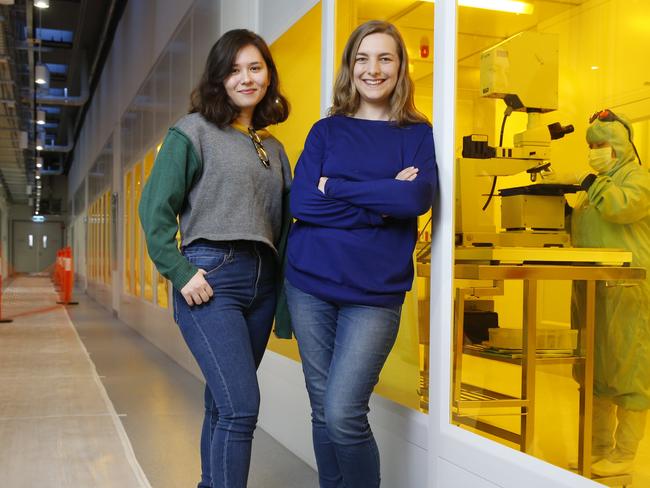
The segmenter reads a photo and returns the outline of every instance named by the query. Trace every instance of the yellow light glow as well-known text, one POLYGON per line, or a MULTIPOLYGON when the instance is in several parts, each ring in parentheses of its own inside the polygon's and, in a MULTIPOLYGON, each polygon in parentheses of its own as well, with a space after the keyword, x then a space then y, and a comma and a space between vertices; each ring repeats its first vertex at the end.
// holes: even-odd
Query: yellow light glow
MULTIPOLYGON (((526 2, 513 0, 458 0, 458 5, 462 7, 467 7, 483 9, 518 14, 532 14, 534 10, 534 6, 531 4, 526 2)), ((434 3, 434 0, 420 0, 430 3, 434 3)))
POLYGON ((595 66, 591 66, 591 70, 598 70, 599 68, 599 66, 593 65, 595 66))

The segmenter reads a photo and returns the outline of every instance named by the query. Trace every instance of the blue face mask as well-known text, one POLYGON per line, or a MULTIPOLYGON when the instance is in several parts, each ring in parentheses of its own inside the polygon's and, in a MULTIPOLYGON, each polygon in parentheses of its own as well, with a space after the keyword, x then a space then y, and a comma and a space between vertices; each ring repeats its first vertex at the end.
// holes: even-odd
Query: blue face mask
POLYGON ((612 148, 608 146, 607 147, 597 148, 593 148, 589 150, 589 165, 600 174, 605 173, 612 169, 615 165, 617 159, 612 157, 612 148))

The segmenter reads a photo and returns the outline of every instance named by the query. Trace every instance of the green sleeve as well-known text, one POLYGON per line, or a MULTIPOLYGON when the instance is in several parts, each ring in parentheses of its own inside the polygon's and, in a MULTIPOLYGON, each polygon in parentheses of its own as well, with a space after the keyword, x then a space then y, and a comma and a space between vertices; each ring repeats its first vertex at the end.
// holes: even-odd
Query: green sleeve
POLYGON ((615 183, 610 176, 599 176, 590 187, 587 194, 590 202, 598 211, 604 220, 619 224, 630 224, 647 217, 650 210, 650 174, 646 169, 639 167, 629 173, 620 183, 615 183))
POLYGON ((287 258, 286 249, 288 236, 293 219, 289 208, 291 177, 291 168, 286 154, 283 149, 280 154, 283 170, 284 186, 282 202, 282 226, 279 238, 275 244, 277 250, 279 254, 279 262, 280 268, 277 274, 277 297, 274 326, 273 330, 277 337, 283 339, 292 339, 292 332, 291 317, 289 313, 287 301, 284 286, 284 278, 287 258))
POLYGON ((160 273, 172 282, 173 286, 179 290, 189 281, 198 270, 195 266, 191 265, 178 249, 176 238, 178 227, 177 217, 180 213, 187 194, 201 173, 202 165, 191 142, 186 135, 173 127, 168 133, 157 156, 151 173, 144 187, 139 206, 139 214, 146 241, 149 255, 160 273))

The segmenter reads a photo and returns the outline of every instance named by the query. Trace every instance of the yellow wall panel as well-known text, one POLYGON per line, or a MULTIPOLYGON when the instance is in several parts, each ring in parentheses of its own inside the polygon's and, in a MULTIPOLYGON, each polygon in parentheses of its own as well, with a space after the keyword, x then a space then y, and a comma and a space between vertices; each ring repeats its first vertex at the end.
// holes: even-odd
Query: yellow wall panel
POLYGON ((105 215, 104 220, 105 252, 104 269, 105 279, 105 283, 109 284, 112 282, 111 269, 111 217, 112 219, 111 210, 111 195, 110 191, 106 191, 104 195, 104 201, 105 215))
MULTIPOLYGON (((282 142, 293 168, 303 148, 306 137, 312 125, 320 118, 320 82, 321 64, 319 55, 321 43, 321 7, 319 3, 270 46, 271 51, 279 72, 281 81, 281 88, 291 105, 291 115, 287 121, 279 125, 270 127, 270 131, 282 142)), ((269 344, 269 349, 295 360, 300 360, 296 340, 281 340, 272 335, 269 344)))
MULTIPOLYGON (((149 301, 153 302, 153 290, 154 266, 147 252, 146 243, 143 242, 143 252, 144 282, 144 298, 149 301)), ((144 164, 144 177, 143 186, 150 174, 154 163, 154 150, 152 149, 145 155, 144 164)), ((139 196, 138 198, 138 204, 139 202, 139 196)))
POLYGON ((132 280, 133 258, 132 248, 133 244, 133 238, 131 212, 133 193, 132 180, 133 182, 133 170, 126 172, 124 183, 124 264, 124 290, 128 293, 133 293, 132 280))
MULTIPOLYGON (((168 280, 158 273, 156 273, 157 291, 157 303, 160 307, 164 308, 168 308, 169 304, 168 303, 169 284, 168 280)), ((159 152, 162 146, 162 141, 156 147, 156 154, 159 152)), ((180 235, 181 234, 177 233, 177 239, 179 243, 180 235)), ((153 164, 153 158, 152 161, 153 164)))
POLYGON ((319 3, 270 46, 272 54, 280 75, 281 89, 291 104, 291 114, 287 121, 281 124, 269 127, 274 136, 278 138, 284 146, 291 164, 293 168, 299 156, 302 151, 306 137, 311 127, 320 117, 320 88, 321 64, 319 55, 321 47, 321 7, 319 3), (300 49, 295 48, 300 45, 300 49))
POLYGON ((137 210, 141 195, 143 186, 142 167, 142 162, 137 162, 134 167, 134 191, 133 204, 131 209, 132 215, 132 219, 134 223, 133 237, 134 249, 133 255, 134 287, 135 295, 142 296, 141 282, 142 270, 142 248, 143 242, 140 222, 137 210))

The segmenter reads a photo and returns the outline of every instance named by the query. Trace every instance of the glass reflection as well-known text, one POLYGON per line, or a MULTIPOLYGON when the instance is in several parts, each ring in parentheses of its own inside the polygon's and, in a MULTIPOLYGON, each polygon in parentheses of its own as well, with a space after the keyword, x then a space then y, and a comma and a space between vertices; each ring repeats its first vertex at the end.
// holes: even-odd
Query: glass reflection
POLYGON ((452 390, 452 423, 607 484, 650 485, 650 447, 643 442, 650 378, 647 372, 650 329, 646 269, 650 255, 645 236, 650 205, 650 175, 638 162, 646 160, 650 111, 643 100, 650 92, 640 63, 650 35, 637 20, 647 14, 640 5, 610 0, 599 2, 528 2, 535 8, 527 15, 459 7, 456 137, 456 216, 455 317, 452 390), (605 31, 592 28, 596 25, 608 25, 605 31), (631 144, 632 133, 637 147, 637 155, 631 144))

